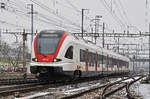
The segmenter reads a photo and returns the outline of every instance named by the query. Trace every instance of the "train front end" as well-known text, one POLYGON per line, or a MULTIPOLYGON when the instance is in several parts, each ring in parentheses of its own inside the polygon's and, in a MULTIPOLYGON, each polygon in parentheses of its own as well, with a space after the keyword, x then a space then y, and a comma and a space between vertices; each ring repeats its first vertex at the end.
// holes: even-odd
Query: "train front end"
POLYGON ((64 41, 68 34, 63 31, 55 30, 46 30, 42 31, 35 37, 33 46, 32 55, 32 61, 30 65, 30 70, 32 74, 36 74, 37 76, 38 77, 43 79, 56 78, 57 78, 58 75, 60 77, 62 70, 62 66, 61 66, 62 61, 61 57, 58 57, 58 54, 64 41))

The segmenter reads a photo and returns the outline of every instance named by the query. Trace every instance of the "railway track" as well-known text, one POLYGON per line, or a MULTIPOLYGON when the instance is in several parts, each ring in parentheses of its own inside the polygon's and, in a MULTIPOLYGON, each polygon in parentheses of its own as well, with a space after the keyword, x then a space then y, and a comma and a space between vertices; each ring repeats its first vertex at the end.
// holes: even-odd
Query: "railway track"
POLYGON ((135 82, 141 79, 142 78, 143 78, 143 76, 141 77, 137 78, 139 79, 133 79, 134 78, 134 77, 129 78, 120 80, 118 81, 113 82, 106 84, 101 85, 91 88, 89 88, 89 89, 74 93, 72 93, 66 96, 62 97, 62 99, 67 99, 76 98, 92 92, 97 90, 101 90, 101 94, 98 95, 100 96, 95 98, 100 99, 106 99, 106 97, 109 97, 115 93, 125 88, 126 88, 128 97, 130 98, 128 99, 135 99, 135 98, 131 93, 129 89, 129 86, 133 84, 135 82), (133 81, 126 83, 128 82, 123 82, 129 79, 132 79, 133 81))
POLYGON ((24 73, 20 73, 16 74, 17 73, 13 73, 11 74, 0 74, 0 86, 6 85, 10 85, 19 84, 32 83, 37 82, 37 80, 34 75, 28 74, 25 76, 24 77, 24 73))
POLYGON ((10 78, 12 79, 8 78, 10 79, 0 79, 0 86, 9 85, 23 84, 30 83, 34 83, 39 81, 35 78, 25 78, 27 79, 21 78, 10 78))
POLYGON ((133 81, 128 82, 124 83, 118 82, 111 84, 105 87, 105 89, 104 89, 100 99, 106 99, 106 97, 108 97, 112 95, 118 91, 123 90, 121 89, 126 88, 126 92, 129 99, 135 99, 135 96, 132 95, 129 89, 129 85, 130 86, 137 81, 143 78, 143 77, 143 76, 136 79, 132 77, 133 81))
MULTIPOLYGON (((41 82, 37 80, 33 79, 33 82, 31 77, 31 79, 25 79, 27 80, 21 79, 20 80, 22 81, 18 82, 17 78, 15 82, 15 79, 9 79, 9 83, 9 84, 4 81, 4 85, 8 85, 6 86, 0 87, 0 96, 3 97, 10 95, 12 95, 16 93, 16 92, 23 93, 35 91, 40 91, 46 89, 52 88, 56 88, 62 86, 72 85, 81 84, 79 83, 94 81, 104 78, 104 77, 99 78, 95 77, 93 78, 95 79, 91 78, 83 78, 77 79, 73 81, 59 81, 55 82, 57 81, 45 82, 41 82), (10 82, 12 80, 13 83, 10 83, 10 82), (15 83, 16 82, 18 83, 15 83)), ((99 84, 102 86, 96 86, 90 89, 91 90, 82 91, 82 93, 71 95, 73 96, 62 97, 62 99, 70 99, 70 97, 75 97, 80 96, 89 92, 93 92, 92 91, 106 87, 108 84, 108 83, 103 85, 99 84)), ((0 82, 2 81, 1 79, 0 82)), ((5 80, 7 80, 6 78, 5 80)))
POLYGON ((25 79, 21 78, 17 79, 19 78, 15 78, 11 79, 0 79, 0 98, 1 96, 3 97, 5 96, 14 94, 16 92, 22 93, 23 91, 23 93, 33 91, 40 91, 44 89, 49 89, 47 88, 62 86, 72 84, 83 82, 89 81, 93 79, 91 79, 83 78, 74 80, 72 81, 51 81, 47 82, 43 81, 38 81, 37 79, 33 78, 29 78, 25 79), (4 85, 6 86, 1 86, 4 85))
POLYGON ((88 82, 94 80, 98 80, 102 78, 93 77, 91 78, 83 78, 75 79, 72 81, 54 81, 46 82, 38 81, 37 79, 33 78, 29 78, 25 79, 21 78, 3 79, 0 79, 0 96, 5 96, 14 94, 16 92, 21 92, 21 93, 33 91, 41 91, 43 89, 47 89, 53 87, 53 88, 56 87, 54 88, 61 86, 65 86, 69 85, 78 84, 84 82, 88 82))
POLYGON ((130 90, 130 86, 137 81, 143 78, 143 76, 139 78, 134 80, 134 81, 129 82, 126 87, 127 97, 130 99, 136 99, 136 97, 132 94, 130 90))
POLYGON ((24 84, 18 85, 8 86, 0 87, 0 97, 5 97, 6 96, 15 94, 17 92, 22 93, 23 91, 23 93, 32 91, 36 91, 41 90, 49 86, 44 85, 46 86, 42 86, 46 83, 33 83, 31 84, 24 84))

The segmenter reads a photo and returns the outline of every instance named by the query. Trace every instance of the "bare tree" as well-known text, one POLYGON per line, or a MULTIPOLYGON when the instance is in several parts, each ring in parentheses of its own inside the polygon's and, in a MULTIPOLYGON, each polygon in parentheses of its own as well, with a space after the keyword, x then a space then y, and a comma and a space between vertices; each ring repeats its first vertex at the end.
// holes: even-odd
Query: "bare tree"
POLYGON ((2 62, 5 62, 12 66, 18 66, 18 64, 22 62, 23 49, 22 44, 22 43, 11 46, 10 46, 6 43, 2 43, 0 47, 0 54, 1 56, 0 57, 2 62))

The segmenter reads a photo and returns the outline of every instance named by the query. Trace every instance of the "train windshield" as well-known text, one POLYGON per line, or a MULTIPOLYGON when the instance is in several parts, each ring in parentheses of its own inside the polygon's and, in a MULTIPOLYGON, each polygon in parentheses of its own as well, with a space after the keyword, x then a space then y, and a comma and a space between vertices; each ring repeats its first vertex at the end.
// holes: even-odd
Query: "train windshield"
POLYGON ((48 33, 46 34, 40 34, 37 39, 37 53, 40 54, 44 55, 51 54, 55 54, 59 43, 61 38, 61 35, 57 34, 52 34, 48 33))

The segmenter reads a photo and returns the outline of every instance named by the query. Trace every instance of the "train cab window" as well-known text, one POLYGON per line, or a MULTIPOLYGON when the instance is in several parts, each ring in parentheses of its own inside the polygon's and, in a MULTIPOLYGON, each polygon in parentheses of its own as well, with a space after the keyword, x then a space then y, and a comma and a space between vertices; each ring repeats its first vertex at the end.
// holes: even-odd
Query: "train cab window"
POLYGON ((65 58, 72 59, 73 59, 73 46, 70 46, 67 50, 65 56, 65 58))

